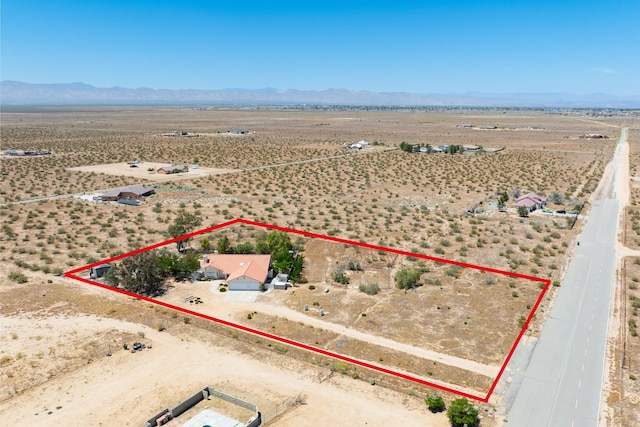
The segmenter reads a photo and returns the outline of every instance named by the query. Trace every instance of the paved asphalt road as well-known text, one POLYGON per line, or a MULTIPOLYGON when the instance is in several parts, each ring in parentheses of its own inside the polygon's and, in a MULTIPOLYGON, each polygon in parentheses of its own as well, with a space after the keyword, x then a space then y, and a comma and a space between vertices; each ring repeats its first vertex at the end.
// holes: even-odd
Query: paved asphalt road
MULTIPOLYGON (((523 377, 515 379, 511 386, 519 387, 508 415, 508 426, 533 426, 584 427, 598 426, 602 381, 604 369, 609 311, 612 289, 615 278, 615 254, 619 201, 611 198, 605 198, 594 203, 575 252, 547 321, 541 333, 523 377)), ((613 191, 606 191, 606 196, 613 196, 613 191)))

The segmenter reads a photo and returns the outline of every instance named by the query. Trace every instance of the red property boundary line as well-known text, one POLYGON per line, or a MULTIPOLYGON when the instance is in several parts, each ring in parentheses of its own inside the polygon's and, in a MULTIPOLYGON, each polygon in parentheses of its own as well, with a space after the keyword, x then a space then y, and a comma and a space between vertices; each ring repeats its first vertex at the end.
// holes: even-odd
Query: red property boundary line
POLYGON ((65 272, 64 276, 69 278, 174 310, 248 333, 336 359, 386 374, 455 394, 484 403, 488 402, 516 349, 520 342, 551 283, 550 279, 544 279, 512 272, 420 254, 329 236, 238 218, 205 229, 139 249, 65 272), (242 224, 276 230, 308 237, 357 246, 369 249, 387 252, 405 256, 409 256, 498 274, 543 283, 544 286, 489 390, 485 396, 478 396, 457 390, 419 378, 336 353, 299 342, 193 311, 164 302, 103 284, 92 280, 77 276, 76 274, 96 266, 115 261, 150 250, 159 248, 189 238, 230 226, 236 224, 242 224))

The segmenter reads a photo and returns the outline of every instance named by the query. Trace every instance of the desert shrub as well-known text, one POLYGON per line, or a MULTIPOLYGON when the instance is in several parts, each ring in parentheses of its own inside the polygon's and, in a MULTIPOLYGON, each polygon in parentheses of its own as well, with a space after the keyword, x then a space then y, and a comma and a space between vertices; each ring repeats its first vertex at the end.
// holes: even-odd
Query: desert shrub
POLYGON ((27 277, 21 272, 17 271, 13 271, 8 275, 9 279, 20 284, 26 283, 27 281, 27 277))
POLYGON ((372 283, 368 284, 362 284, 359 286, 359 290, 369 295, 376 295, 379 291, 380 289, 378 284, 376 283, 372 283))
POLYGON ((446 408, 443 398, 439 394, 435 393, 431 393, 425 397, 425 403, 427 404, 428 408, 432 413, 436 413, 444 411, 446 408))
POLYGON ((455 427, 460 427, 464 426, 469 427, 473 427, 479 425, 478 411, 472 404, 468 402, 466 398, 461 398, 453 401, 447 410, 447 415, 452 426, 455 427))
POLYGON ((524 327, 524 325, 526 322, 526 317, 523 315, 522 314, 518 320, 518 326, 520 329, 524 327))
POLYGON ((441 286, 441 282, 440 279, 436 279, 429 278, 425 279, 425 283, 429 285, 441 286))
POLYGON ((360 263, 360 262, 350 260, 347 265, 347 269, 353 271, 362 271, 362 267, 360 263))
POLYGON ((332 278, 334 281, 344 285, 349 284, 349 277, 344 273, 345 267, 343 266, 339 266, 334 273, 333 272, 332 278))
POLYGON ((452 277, 457 278, 460 276, 461 272, 461 267, 455 265, 451 265, 446 271, 445 269, 445 274, 448 276, 452 277))
POLYGON ((409 289, 415 287, 420 279, 421 274, 419 270, 414 268, 408 268, 399 271, 395 276, 396 287, 400 289, 409 289))
POLYGON ((275 344, 273 347, 274 349, 275 350, 280 353, 285 353, 288 351, 288 347, 284 345, 275 344))

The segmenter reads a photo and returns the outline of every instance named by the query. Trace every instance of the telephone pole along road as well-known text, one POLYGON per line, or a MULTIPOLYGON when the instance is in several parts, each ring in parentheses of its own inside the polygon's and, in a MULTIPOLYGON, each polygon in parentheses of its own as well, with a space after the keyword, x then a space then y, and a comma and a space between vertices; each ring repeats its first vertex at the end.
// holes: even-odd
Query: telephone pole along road
POLYGON ((628 175, 620 172, 619 166, 627 163, 623 156, 627 154, 627 128, 624 128, 612 162, 608 166, 598 188, 594 194, 594 202, 580 240, 558 293, 557 298, 534 349, 522 381, 514 381, 513 386, 520 385, 508 415, 508 425, 523 426, 596 427, 599 421, 601 394, 606 352, 606 345, 612 290, 615 279, 615 262, 620 200, 625 201, 625 195, 619 194, 620 184, 615 183, 628 175))

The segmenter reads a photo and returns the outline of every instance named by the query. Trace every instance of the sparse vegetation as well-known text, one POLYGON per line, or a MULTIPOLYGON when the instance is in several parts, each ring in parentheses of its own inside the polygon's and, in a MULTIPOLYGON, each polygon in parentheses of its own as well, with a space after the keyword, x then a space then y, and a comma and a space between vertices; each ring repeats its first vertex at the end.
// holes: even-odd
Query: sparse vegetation
POLYGON ((371 283, 369 284, 362 284, 359 286, 359 290, 369 295, 376 295, 380 290, 380 286, 376 283, 371 283))
MULTIPOLYGON (((2 203, 27 202, 0 207, 0 234, 4 271, 14 288, 20 284, 10 276, 12 270, 23 274, 33 285, 53 279, 53 285, 42 288, 58 290, 55 274, 163 241, 182 212, 202 219, 192 231, 239 217, 429 255, 528 274, 534 271, 558 284, 576 232, 569 229, 565 220, 532 214, 521 222, 512 206, 516 190, 563 194, 568 213, 583 190, 585 199, 602 173, 615 144, 610 141, 581 141, 575 138, 586 125, 573 117, 527 112, 538 121, 554 121, 562 131, 514 132, 456 130, 457 114, 440 112, 424 132, 426 111, 418 115, 393 111, 394 125, 389 127, 389 112, 350 110, 353 121, 343 121, 343 111, 260 111, 252 120, 264 130, 242 141, 223 134, 202 136, 197 141, 184 144, 151 135, 180 120, 189 130, 212 134, 211 129, 223 128, 252 112, 153 110, 154 120, 147 120, 148 109, 125 119, 106 111, 81 113, 63 108, 52 114, 46 112, 35 115, 3 112, 3 140, 55 151, 57 156, 34 159, 1 159, 0 172, 5 184, 0 193, 2 203), (138 183, 133 177, 67 170, 71 167, 131 160, 131 157, 185 164, 197 157, 200 167, 245 169, 281 163, 290 165, 158 184, 155 196, 134 207, 69 198, 36 202, 39 197, 87 192, 138 183), (507 148, 499 153, 476 156, 468 153, 409 155, 395 148, 402 139, 422 147, 465 142, 507 148), (365 149, 356 154, 344 149, 344 140, 360 140, 363 128, 386 144, 365 149), (285 131, 273 124, 275 115, 296 117, 296 126, 285 131), (504 193, 507 197, 498 217, 492 212, 504 193), (464 211, 477 204, 478 212, 467 217, 464 211), (108 121, 108 128, 89 121, 108 121), (319 116, 328 126, 316 126, 319 116)), ((502 316, 505 328, 516 329, 521 312, 535 300, 533 290, 519 283, 508 289, 504 280, 451 268, 416 258, 364 251, 335 257, 326 271, 311 273, 310 286, 330 287, 329 295, 296 287, 292 302, 300 309, 299 295, 309 294, 310 315, 317 316, 320 309, 327 310, 326 321, 335 321, 337 305, 346 292, 356 296, 345 317, 364 328, 380 327, 391 320, 358 301, 395 302, 409 325, 432 316, 446 316, 456 327, 470 328, 483 322, 477 312, 460 318, 450 295, 459 295, 463 302, 487 288, 503 306, 491 313, 498 317, 509 309, 510 317, 502 316), (413 268, 421 274, 407 293, 393 289, 398 272, 413 268), (344 266, 342 274, 356 286, 332 287, 328 283, 338 266, 344 266), (375 299, 357 291, 366 280, 379 287, 375 299), (377 269, 378 276, 366 277, 377 269)), ((227 234, 233 253, 260 253, 269 243, 259 239, 260 230, 247 226, 227 234)), ((197 237, 193 247, 204 252, 213 251, 225 236, 218 231, 197 237)), ((507 112, 499 119, 514 129, 522 126, 523 116, 507 112)), ((200 320, 181 316, 163 323, 172 334, 171 321, 199 328, 200 320)), ((437 380, 458 379, 432 366, 420 372, 430 372, 437 380)), ((160 324, 143 310, 139 321, 154 329, 160 324)), ((178 258, 167 256, 167 270, 175 277, 178 258)), ((184 240, 176 257, 195 253, 184 240)), ((640 216, 632 205, 629 218, 640 225, 640 216)), ((388 364, 395 363, 393 355, 375 353, 388 364)), ((128 313, 118 309, 108 317, 124 318, 128 313)), ((301 331, 315 332, 307 326, 289 321, 301 331)), ((535 331, 543 320, 533 318, 530 330, 535 331)), ((638 233, 631 227, 627 233, 632 244, 638 233)), ((252 316, 252 326, 258 326, 264 316, 252 316)), ((477 111, 478 117, 492 117, 490 112, 477 111)), ((55 291, 38 300, 48 303, 55 291)), ((26 366, 34 354, 30 353, 22 359, 26 366)), ((321 337, 313 337, 319 346, 324 344, 321 337)), ((272 332, 285 333, 280 324, 272 332)), ((245 310, 239 320, 250 320, 245 310)), ((502 343, 492 343, 497 354, 502 343)), ((629 317, 635 308, 629 299, 629 317)), ((40 373, 41 365, 28 369, 40 373)), ((479 344, 469 343, 475 353, 479 344)), ((442 344, 429 337, 435 347, 442 344)))
POLYGON ((24 273, 17 271, 13 271, 9 273, 9 279, 17 283, 22 284, 27 282, 27 278, 24 274, 24 273))

